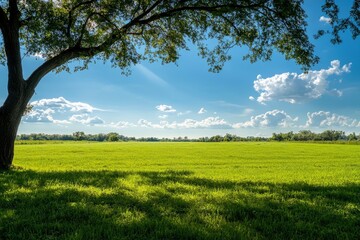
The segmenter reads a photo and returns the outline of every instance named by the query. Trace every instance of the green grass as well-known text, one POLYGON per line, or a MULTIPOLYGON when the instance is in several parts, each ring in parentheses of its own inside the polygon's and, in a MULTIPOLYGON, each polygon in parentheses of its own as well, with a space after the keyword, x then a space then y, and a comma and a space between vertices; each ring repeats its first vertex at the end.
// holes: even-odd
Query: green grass
POLYGON ((360 145, 293 143, 86 143, 47 143, 41 144, 16 144, 15 170, 0 173, 0 239, 360 239, 360 145))

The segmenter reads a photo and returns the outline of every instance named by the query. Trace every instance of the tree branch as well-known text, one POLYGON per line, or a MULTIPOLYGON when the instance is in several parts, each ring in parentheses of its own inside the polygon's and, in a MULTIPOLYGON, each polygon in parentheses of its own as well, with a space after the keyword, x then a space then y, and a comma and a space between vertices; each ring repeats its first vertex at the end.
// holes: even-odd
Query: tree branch
POLYGON ((17 0, 9 0, 9 20, 6 15, 6 14, 1 7, 0 14, 0 24, 3 35, 4 45, 6 55, 7 59, 8 75, 8 90, 9 94, 18 94, 23 84, 23 78, 21 58, 20 43, 19 38, 20 16, 20 12, 17 5, 17 0))
POLYGON ((126 30, 130 28, 137 23, 144 17, 157 7, 163 0, 159 0, 155 2, 155 3, 142 13, 136 17, 127 24, 122 27, 122 29, 126 29, 126 30))
POLYGON ((185 6, 177 8, 171 9, 165 12, 163 12, 153 15, 146 19, 136 21, 141 24, 146 24, 153 21, 163 18, 169 17, 173 15, 174 14, 186 11, 204 11, 212 13, 222 11, 226 12, 227 9, 244 9, 257 8, 263 5, 263 2, 260 3, 247 5, 229 4, 224 5, 206 6, 185 6))
POLYGON ((29 77, 26 81, 27 83, 27 87, 29 91, 33 91, 36 87, 41 79, 48 73, 53 70, 71 60, 80 57, 91 57, 99 53, 102 48, 98 47, 87 48, 73 47, 75 48, 70 48, 62 52, 56 56, 48 60, 36 69, 29 77))
POLYGON ((16 27, 19 27, 20 19, 20 12, 17 4, 17 0, 9 0, 9 9, 10 15, 9 19, 12 24, 16 25, 16 27))
POLYGON ((68 19, 67 29, 66 33, 68 38, 69 38, 70 41, 71 39, 71 28, 73 21, 73 12, 78 8, 82 6, 94 3, 97 0, 87 0, 89 1, 85 1, 78 4, 73 7, 69 10, 69 14, 68 19))
POLYGON ((76 47, 80 47, 81 46, 81 42, 83 38, 86 28, 86 26, 91 18, 93 16, 97 13, 93 12, 92 13, 88 15, 82 27, 79 38, 78 39, 76 44, 75 45, 76 47))

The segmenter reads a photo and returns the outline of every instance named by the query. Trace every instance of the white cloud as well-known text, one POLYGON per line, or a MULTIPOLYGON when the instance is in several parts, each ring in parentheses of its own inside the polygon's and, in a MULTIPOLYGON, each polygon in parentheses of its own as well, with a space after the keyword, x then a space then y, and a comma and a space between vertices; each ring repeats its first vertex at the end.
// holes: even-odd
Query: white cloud
POLYGON ((332 19, 328 17, 322 16, 321 16, 319 20, 321 22, 323 22, 329 24, 332 22, 332 19))
POLYGON ((180 128, 208 128, 223 129, 227 129, 232 128, 230 124, 228 124, 225 120, 218 117, 209 117, 205 119, 199 121, 191 119, 187 119, 183 122, 182 123, 178 123, 177 126, 180 128))
POLYGON ((87 125, 98 125, 106 123, 100 117, 96 116, 92 117, 87 114, 81 114, 79 115, 74 115, 69 118, 70 121, 79 123, 87 125))
POLYGON ((249 96, 249 100, 254 101, 256 99, 252 96, 249 96))
POLYGON ((112 123, 108 126, 115 128, 121 129, 133 127, 135 127, 138 125, 128 122, 124 121, 120 121, 116 123, 112 123))
POLYGON ((238 123, 233 125, 234 128, 259 127, 294 127, 296 122, 299 121, 297 117, 294 118, 287 114, 286 112, 278 110, 273 110, 256 116, 252 116, 250 120, 242 123, 238 123))
POLYGON ((203 114, 207 112, 207 110, 206 109, 202 107, 201 109, 200 107, 200 111, 199 109, 198 114, 203 114))
POLYGON ((101 111, 103 110, 94 107, 89 104, 81 102, 73 102, 69 101, 62 97, 58 97, 60 98, 43 99, 36 101, 30 103, 33 107, 30 113, 23 117, 23 122, 32 123, 46 123, 63 124, 80 123, 90 125, 99 124, 103 124, 104 122, 102 119, 96 116, 93 117, 89 115, 95 111, 101 111), (69 114, 73 115, 69 119, 69 114))
POLYGON ((80 102, 73 102, 69 101, 62 97, 58 97, 60 98, 43 99, 36 101, 34 101, 30 103, 33 107, 34 108, 50 108, 54 110, 55 111, 63 112, 67 111, 76 112, 91 113, 95 110, 102 110, 100 109, 94 108, 94 107, 86 103, 80 102))
POLYGON ((159 124, 153 124, 153 123, 149 121, 144 119, 140 119, 138 122, 138 126, 148 128, 164 128, 164 126, 159 124))
POLYGON ((46 109, 32 110, 26 117, 25 116, 23 121, 25 122, 32 123, 30 122, 48 123, 54 122, 52 115, 54 112, 53 110, 48 108, 49 109, 46 109))
POLYGON ((166 81, 159 76, 143 65, 141 64, 136 65, 136 67, 145 77, 153 83, 162 86, 166 86, 169 84, 166 81))
POLYGON ((304 127, 336 127, 334 126, 341 127, 360 127, 360 122, 355 119, 345 116, 323 111, 318 111, 320 112, 307 113, 307 119, 306 123, 304 127))
POLYGON ((225 119, 221 119, 218 117, 210 117, 202 120, 187 119, 182 122, 178 122, 174 121, 175 122, 162 121, 159 123, 153 123, 150 121, 144 119, 140 119, 138 122, 138 126, 147 128, 164 129, 180 129, 201 128, 223 129, 228 129, 233 127, 224 120, 225 119))
POLYGON ((176 108, 175 110, 172 106, 166 105, 160 105, 156 106, 156 109, 162 112, 166 112, 170 113, 172 112, 176 112, 176 108))
POLYGON ((335 92, 337 96, 341 96, 342 92, 336 89, 329 90, 328 87, 329 83, 327 79, 333 75, 338 75, 345 72, 350 72, 351 63, 345 65, 341 67, 338 59, 331 62, 331 66, 327 69, 322 69, 318 71, 310 71, 306 73, 299 74, 286 72, 288 73, 277 74, 268 78, 262 78, 259 74, 257 80, 254 81, 254 88, 260 95, 257 99, 258 102, 264 104, 265 102, 274 100, 283 101, 291 103, 298 103, 319 98, 326 93, 330 94, 335 92))
MULTIPOLYGON (((228 129, 251 128, 266 128, 277 127, 286 128, 290 127, 299 129, 307 127, 333 127, 337 126, 342 127, 360 127, 360 122, 354 119, 348 117, 321 111, 307 114, 308 119, 305 125, 298 124, 299 118, 291 116, 284 111, 275 109, 259 115, 253 116, 247 121, 234 124, 227 122, 226 120, 219 117, 209 117, 201 120, 189 119, 179 122, 176 121, 170 122, 163 120, 157 123, 152 122, 141 118, 136 124, 127 122, 118 122, 117 124, 111 123, 110 127, 121 128, 139 127, 157 129, 228 129)), ((252 113, 253 109, 244 109, 244 112, 252 113)))

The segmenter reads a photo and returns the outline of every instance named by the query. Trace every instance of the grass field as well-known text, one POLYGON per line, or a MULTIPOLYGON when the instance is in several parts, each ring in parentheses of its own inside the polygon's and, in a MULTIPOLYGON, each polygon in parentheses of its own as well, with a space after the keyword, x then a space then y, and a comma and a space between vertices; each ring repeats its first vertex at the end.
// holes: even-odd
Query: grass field
POLYGON ((0 172, 0 239, 276 239, 360 239, 360 145, 315 144, 305 143, 115 143, 58 142, 54 143, 16 145, 15 169, 8 172, 0 172))

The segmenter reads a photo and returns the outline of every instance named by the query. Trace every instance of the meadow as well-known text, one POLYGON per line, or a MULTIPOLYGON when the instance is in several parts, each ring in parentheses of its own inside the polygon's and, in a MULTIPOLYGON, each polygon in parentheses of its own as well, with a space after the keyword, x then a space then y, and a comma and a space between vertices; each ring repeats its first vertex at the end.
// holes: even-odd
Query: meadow
POLYGON ((14 164, 15 168, 7 172, 0 172, 0 239, 191 239, 360 239, 360 145, 300 143, 147 143, 128 142, 106 143, 72 142, 44 142, 40 143, 16 144, 14 164))

